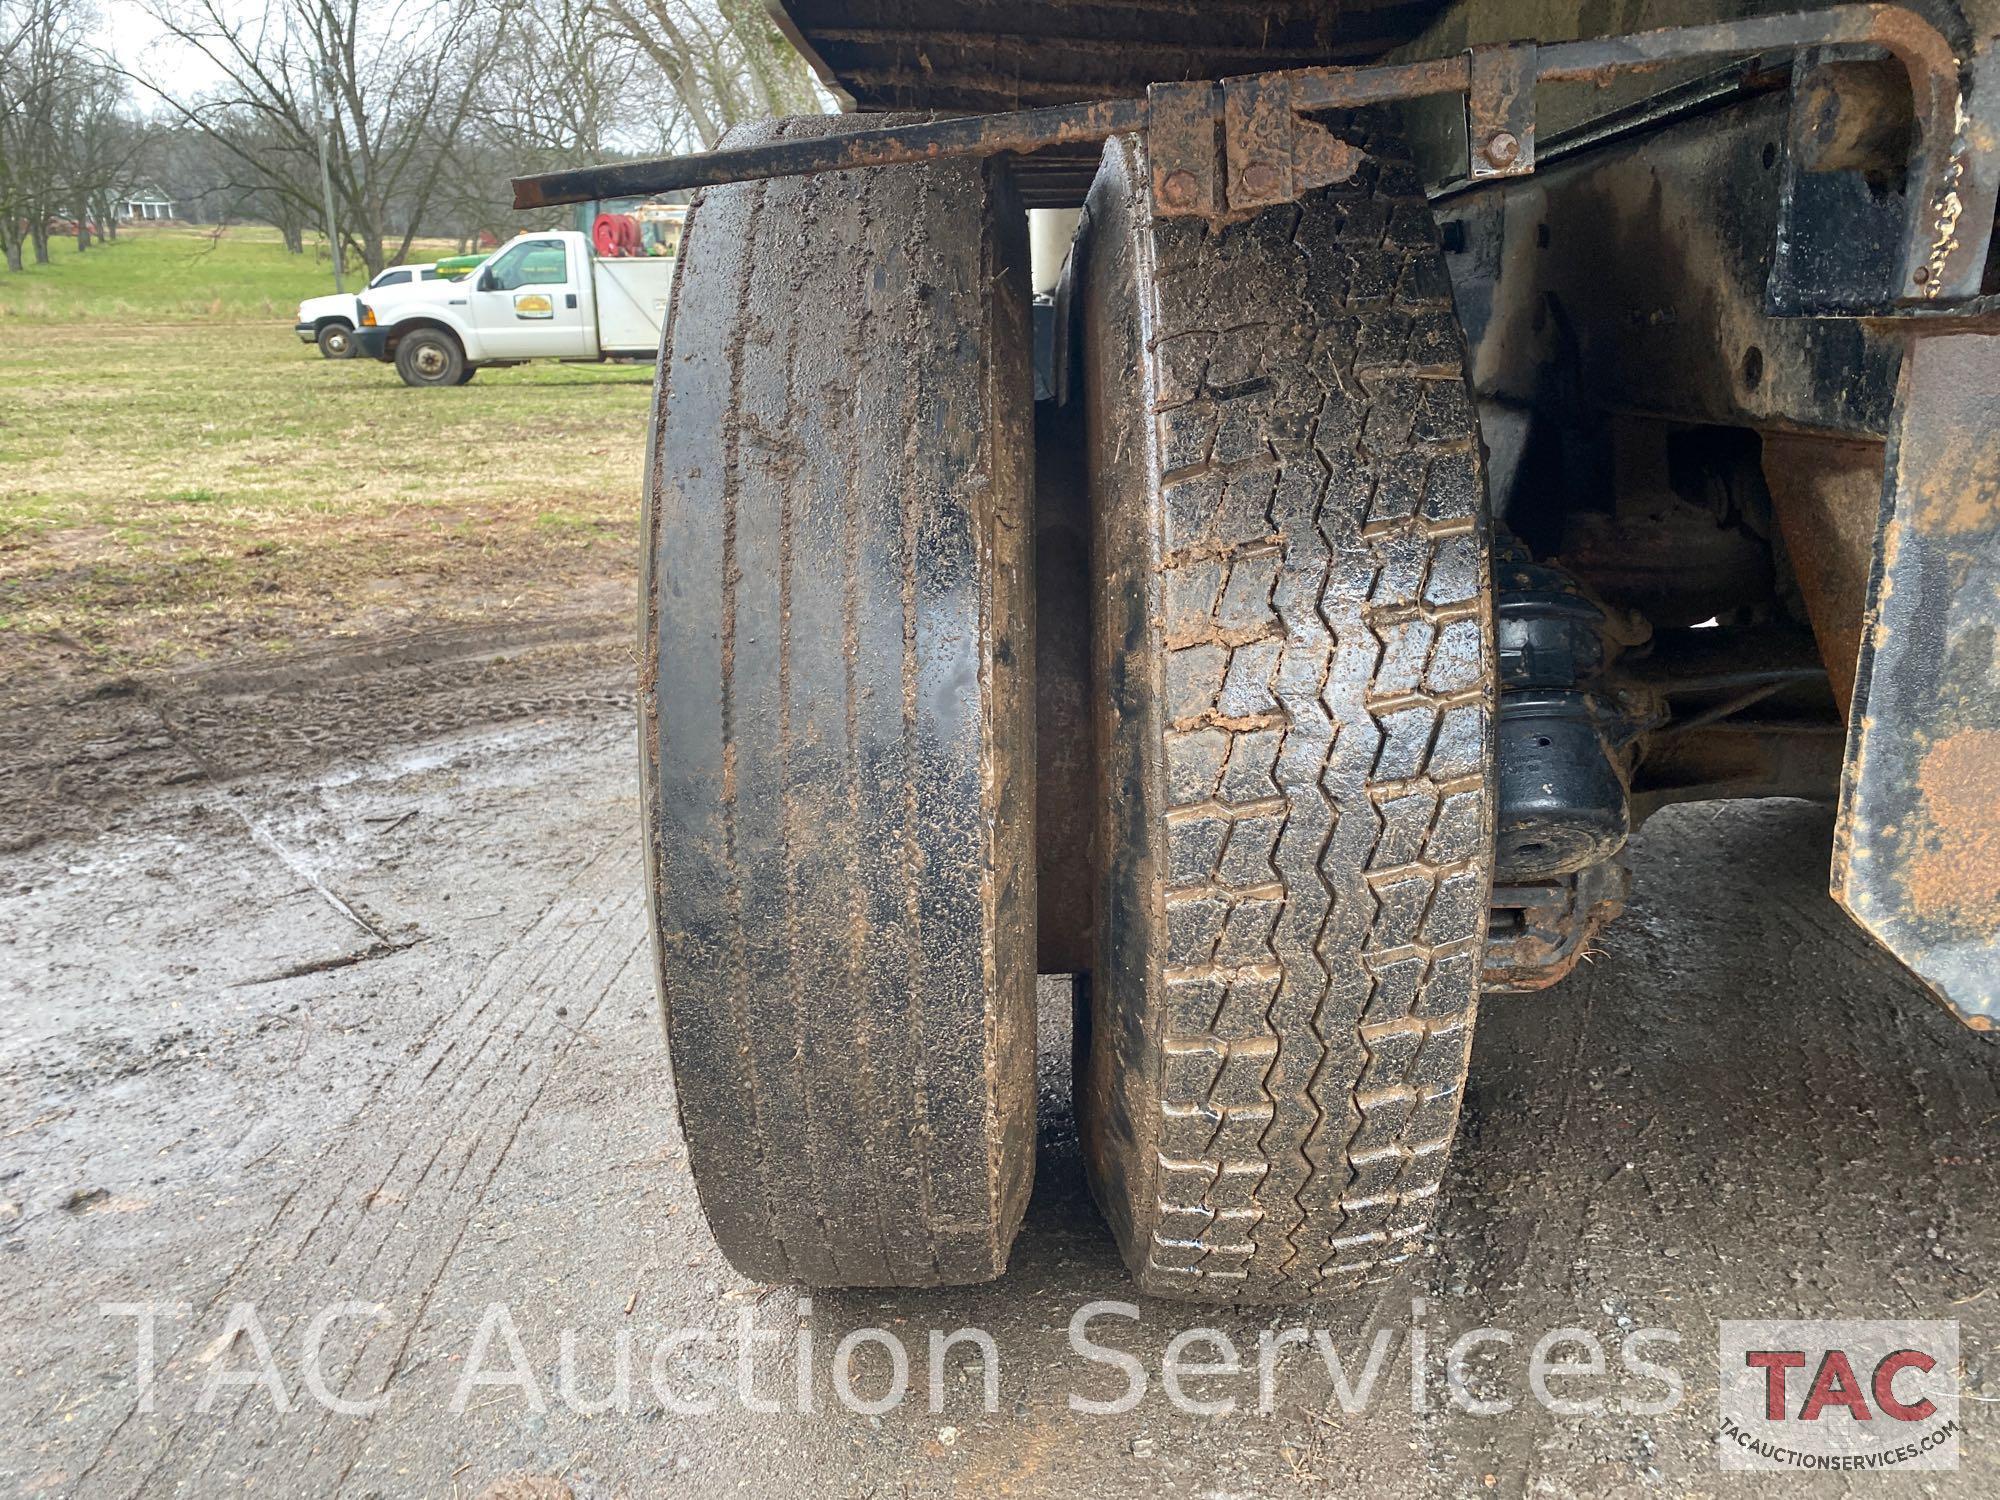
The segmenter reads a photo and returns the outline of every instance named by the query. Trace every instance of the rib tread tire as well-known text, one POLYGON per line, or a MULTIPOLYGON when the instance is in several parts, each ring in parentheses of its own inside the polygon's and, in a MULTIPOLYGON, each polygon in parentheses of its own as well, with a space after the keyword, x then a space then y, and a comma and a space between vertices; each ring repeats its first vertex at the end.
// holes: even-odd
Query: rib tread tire
MULTIPOLYGON (((641 687, 643 774, 661 993, 681 1121, 699 1199, 724 1255, 747 1277, 820 1286, 924 1286, 984 1281, 1001 1273, 1030 1191, 1034 1137, 1033 762, 1031 564, 1032 397, 1025 227, 1000 164, 951 162, 709 188, 694 201, 666 322, 648 467, 641 687)), ((835 116, 737 129, 729 145, 839 132, 884 122, 835 116)))
POLYGON ((1433 223, 1415 171, 1385 120, 1357 114, 1334 128, 1369 153, 1353 179, 1223 227, 1151 217, 1143 141, 1114 139, 1089 198, 1081 239, 1098 609, 1095 666, 1108 701, 1100 753, 1105 779, 1100 945, 1080 1114, 1093 1186, 1143 1292, 1242 1303, 1294 1301, 1355 1286, 1420 1243, 1444 1171, 1466 1076, 1491 883, 1493 662, 1484 478, 1460 332, 1433 223))

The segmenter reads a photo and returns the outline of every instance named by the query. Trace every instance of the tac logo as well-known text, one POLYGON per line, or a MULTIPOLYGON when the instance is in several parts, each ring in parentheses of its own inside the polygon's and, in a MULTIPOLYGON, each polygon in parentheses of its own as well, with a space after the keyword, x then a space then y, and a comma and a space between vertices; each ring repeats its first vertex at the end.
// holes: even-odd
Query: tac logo
POLYGON ((1938 1470, 1958 1467, 1958 1325, 1955 1321, 1837 1320, 1757 1321, 1721 1321, 1719 1459, 1724 1470, 1938 1470))

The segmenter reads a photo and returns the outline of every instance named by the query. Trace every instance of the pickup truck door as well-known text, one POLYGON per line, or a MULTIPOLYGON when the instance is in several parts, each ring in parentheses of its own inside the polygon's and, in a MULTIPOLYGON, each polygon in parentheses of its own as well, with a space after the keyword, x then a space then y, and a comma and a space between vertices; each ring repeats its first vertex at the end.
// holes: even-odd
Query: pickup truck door
POLYGON ((472 321, 486 359, 587 358, 596 354, 594 331, 583 326, 587 311, 580 296, 580 279, 588 270, 577 263, 582 257, 559 237, 538 237, 520 240, 490 261, 480 272, 470 295, 472 321))

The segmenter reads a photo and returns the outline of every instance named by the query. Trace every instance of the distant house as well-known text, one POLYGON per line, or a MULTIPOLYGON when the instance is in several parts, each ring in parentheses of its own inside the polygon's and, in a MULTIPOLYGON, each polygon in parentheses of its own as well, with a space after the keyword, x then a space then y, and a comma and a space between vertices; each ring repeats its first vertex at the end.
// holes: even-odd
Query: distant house
POLYGON ((116 203, 115 214, 120 221, 149 220, 170 220, 175 218, 174 202, 154 191, 134 194, 121 199, 116 203))

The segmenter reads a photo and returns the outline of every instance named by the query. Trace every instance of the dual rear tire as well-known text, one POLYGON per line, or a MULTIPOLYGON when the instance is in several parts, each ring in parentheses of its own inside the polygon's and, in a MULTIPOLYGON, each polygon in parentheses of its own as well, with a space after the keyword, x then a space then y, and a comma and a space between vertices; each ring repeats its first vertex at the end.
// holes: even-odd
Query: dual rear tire
MULTIPOLYGON (((1033 1167, 1035 1007, 1031 568, 1032 399, 1025 221, 1000 163, 947 163, 709 189, 693 209, 668 316, 648 473, 641 712, 650 861, 661 987, 681 1121, 700 1199, 722 1250, 748 1276, 821 1285, 918 1286, 986 1281, 1000 1273, 1027 1202, 1033 1167)), ((732 145, 853 127, 831 117, 737 130, 732 145)))
MULTIPOLYGON (((1208 1300, 1282 1303, 1346 1288, 1412 1251, 1439 1187, 1465 1073, 1490 877, 1492 671, 1483 479, 1449 284, 1414 171, 1376 121, 1344 127, 1370 154, 1354 180, 1221 229, 1151 218, 1143 144, 1111 142, 1076 245, 1091 504, 1098 872, 1092 1002, 1074 1090, 1092 1188, 1143 1292, 1208 1300)), ((648 473, 641 692, 647 828, 660 980, 681 1121, 702 1206, 725 1254, 747 1276, 820 1285, 930 1285, 986 1280, 1002 1272, 1033 1181, 1035 932, 1032 392, 1025 233, 1002 163, 943 162, 709 189, 693 208, 666 332, 648 473)), ((882 121, 789 121, 736 134, 732 144, 882 121)))
POLYGON ((1099 942, 1090 1056, 1075 1090, 1094 1191, 1143 1292, 1212 1301, 1287 1302, 1344 1290, 1418 1248, 1446 1163, 1467 1066, 1490 887, 1493 668, 1483 476, 1462 344, 1435 230, 1414 168, 1381 122, 1359 115, 1337 126, 1367 153, 1353 179, 1221 228, 1151 216, 1143 144, 1114 139, 1090 195, 1081 268, 1096 605, 1096 684, 1106 720, 1099 942))

